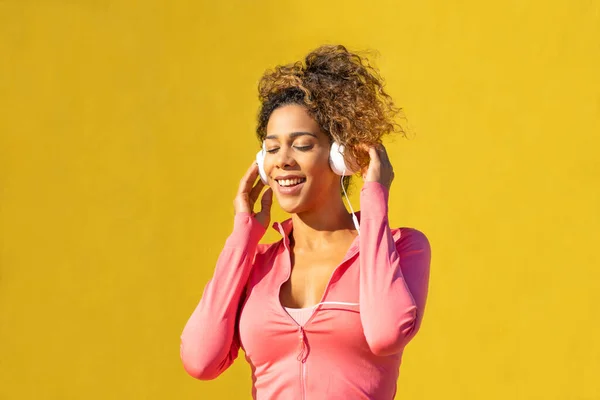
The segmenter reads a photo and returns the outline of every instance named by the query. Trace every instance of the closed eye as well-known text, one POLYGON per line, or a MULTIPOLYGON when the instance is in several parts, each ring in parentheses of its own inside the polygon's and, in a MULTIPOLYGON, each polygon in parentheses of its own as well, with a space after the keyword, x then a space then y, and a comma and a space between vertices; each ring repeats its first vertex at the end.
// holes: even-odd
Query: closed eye
MULTIPOLYGON (((313 145, 308 145, 306 146, 294 146, 294 148, 300 151, 307 151, 313 148, 313 145)), ((280 148, 274 148, 270 149, 267 149, 266 152, 270 154, 272 154, 276 153, 279 149, 280 148)))
POLYGON ((308 146, 296 146, 295 148, 301 151, 305 151, 309 150, 314 146, 310 145, 306 145, 308 146))

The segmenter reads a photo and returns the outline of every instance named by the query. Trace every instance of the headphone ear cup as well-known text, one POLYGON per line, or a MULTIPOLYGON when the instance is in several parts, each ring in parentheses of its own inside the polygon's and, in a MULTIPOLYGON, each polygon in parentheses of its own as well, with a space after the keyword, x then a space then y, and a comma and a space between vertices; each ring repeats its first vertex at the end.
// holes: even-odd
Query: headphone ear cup
POLYGON ((266 152, 266 146, 264 142, 263 141, 262 148, 257 154, 256 157, 257 166, 258 164, 259 173, 261 180, 265 185, 268 185, 268 179, 266 173, 264 169, 264 160, 266 152))
POLYGON ((346 165, 343 155, 344 151, 344 146, 336 142, 333 142, 330 149, 330 153, 329 162, 330 166, 334 173, 341 176, 348 176, 355 174, 346 165))

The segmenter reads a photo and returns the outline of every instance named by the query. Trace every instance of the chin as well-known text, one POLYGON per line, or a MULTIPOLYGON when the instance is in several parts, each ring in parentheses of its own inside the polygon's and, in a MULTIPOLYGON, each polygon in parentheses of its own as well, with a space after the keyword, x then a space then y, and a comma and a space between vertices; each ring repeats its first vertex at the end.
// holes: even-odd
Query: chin
POLYGON ((287 199, 285 200, 287 201, 280 202, 282 201, 279 202, 280 208, 284 211, 289 214, 297 214, 301 212, 305 211, 306 208, 302 201, 291 201, 287 199))
POLYGON ((281 209, 289 214, 298 214, 315 208, 319 206, 319 204, 322 200, 318 194, 318 193, 326 188, 320 187, 316 188, 311 185, 306 185, 298 195, 294 196, 279 195, 276 191, 275 196, 281 209))

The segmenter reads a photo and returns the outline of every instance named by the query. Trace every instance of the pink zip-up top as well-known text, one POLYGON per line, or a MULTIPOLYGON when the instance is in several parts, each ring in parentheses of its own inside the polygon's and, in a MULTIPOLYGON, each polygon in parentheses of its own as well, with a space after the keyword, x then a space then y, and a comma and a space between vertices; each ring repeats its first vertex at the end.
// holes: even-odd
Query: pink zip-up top
POLYGON ((230 366, 242 347, 252 368, 253 398, 261 400, 328 399, 367 399, 390 400, 395 396, 403 350, 420 328, 427 298, 431 253, 429 241, 423 233, 413 228, 390 229, 388 222, 388 188, 376 182, 365 182, 360 194, 361 211, 356 213, 360 221, 360 231, 342 261, 333 272, 322 299, 302 327, 287 312, 279 300, 280 287, 289 279, 291 271, 289 236, 292 229, 292 219, 272 224, 284 238, 273 244, 258 244, 266 229, 248 213, 238 213, 234 218, 234 227, 218 259, 213 277, 206 286, 202 298, 182 331, 180 353, 184 368, 192 377, 205 380, 214 379, 230 366))

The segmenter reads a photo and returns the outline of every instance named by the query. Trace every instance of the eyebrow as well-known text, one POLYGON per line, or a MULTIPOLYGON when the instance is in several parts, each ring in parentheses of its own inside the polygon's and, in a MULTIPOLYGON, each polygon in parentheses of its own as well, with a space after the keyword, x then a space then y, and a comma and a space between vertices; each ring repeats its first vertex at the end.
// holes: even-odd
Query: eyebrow
MULTIPOLYGON (((305 132, 299 131, 301 132, 291 132, 289 135, 290 139, 294 139, 297 137, 307 135, 317 138, 318 137, 314 134, 309 132, 305 132)), ((279 137, 276 135, 269 135, 264 138, 266 139, 276 139, 279 137)))

